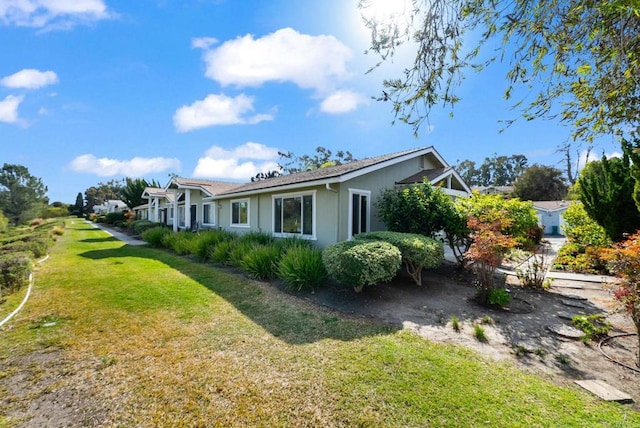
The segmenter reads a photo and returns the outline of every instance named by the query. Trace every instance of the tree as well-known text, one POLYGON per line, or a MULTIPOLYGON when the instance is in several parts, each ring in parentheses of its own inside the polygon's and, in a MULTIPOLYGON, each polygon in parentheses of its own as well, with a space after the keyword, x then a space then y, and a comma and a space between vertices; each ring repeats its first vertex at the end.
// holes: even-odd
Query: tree
POLYGON ((69 213, 78 217, 82 217, 84 204, 84 200, 83 196, 81 192, 78 192, 76 199, 75 204, 69 207, 69 213))
POLYGON ((630 157, 624 154, 622 158, 614 158, 608 159, 603 155, 601 160, 588 163, 582 170, 578 180, 579 198, 589 216, 604 228, 610 238, 615 241, 620 241, 626 233, 634 233, 640 226, 640 214, 634 202, 633 195, 635 183, 631 175, 630 157))
POLYGON ((621 143, 623 152, 632 161, 630 173, 634 181, 633 196, 637 209, 640 210, 640 138, 636 138, 632 141, 622 139, 621 143))
MULTIPOLYGON (((399 16, 392 20, 383 21, 372 18, 365 21, 371 31, 371 50, 385 61, 391 58, 399 46, 408 41, 417 42, 414 64, 406 66, 402 77, 385 81, 380 100, 392 102, 396 118, 413 126, 416 133, 435 105, 454 106, 461 98, 455 93, 466 72, 472 69, 481 70, 497 60, 508 62, 511 66, 506 75, 505 97, 511 100, 515 88, 522 88, 528 97, 533 91, 532 99, 515 99, 514 107, 521 109, 525 118, 558 118, 574 127, 574 138, 590 142, 596 135, 617 132, 639 135, 640 109, 640 2, 627 0, 536 0, 412 0, 412 18, 399 16), (497 54, 485 59, 480 54, 485 46, 497 54), (494 50, 493 41, 501 41, 503 48, 494 50), (471 46, 462 43, 471 39, 475 40, 471 46)), ((364 13, 372 1, 360 0, 360 6, 364 13)))
POLYGON ((337 165, 354 161, 356 160, 350 152, 339 150, 334 157, 332 151, 320 146, 316 148, 316 153, 312 155, 305 155, 298 157, 291 152, 278 152, 281 164, 279 165, 283 174, 292 174, 297 172, 337 165))
POLYGON ((146 187, 160 187, 160 184, 155 180, 148 182, 147 180, 140 178, 134 179, 127 177, 124 181, 124 185, 118 189, 118 195, 120 200, 121 200, 131 209, 144 203, 144 199, 141 197, 146 187))
POLYGON ((283 175, 281 173, 275 170, 271 170, 273 171, 264 172, 260 172, 250 179, 253 182, 265 180, 283 175))
POLYGON ((15 225, 37 217, 42 209, 48 202, 46 197, 47 187, 42 183, 41 179, 31 175, 26 167, 19 165, 11 165, 5 163, 0 171, 0 208, 10 221, 15 225))
POLYGON ((482 165, 477 168, 475 162, 467 160, 458 163, 456 169, 461 175, 467 184, 474 186, 508 186, 515 182, 527 167, 527 158, 523 155, 499 156, 495 153, 492 158, 486 157, 482 165))
POLYGON ((433 238, 437 238, 440 232, 444 232, 447 242, 460 262, 462 263, 462 255, 468 249, 466 219, 456 210, 451 198, 440 189, 433 186, 429 183, 425 182, 404 187, 384 190, 378 199, 376 207, 378 211, 378 215, 389 231, 419 234, 433 238))
POLYGON ((563 200, 567 193, 568 187, 562 175, 562 171, 552 167, 535 164, 525 170, 525 171, 514 184, 514 188, 513 195, 522 200, 538 201, 557 200, 563 200))

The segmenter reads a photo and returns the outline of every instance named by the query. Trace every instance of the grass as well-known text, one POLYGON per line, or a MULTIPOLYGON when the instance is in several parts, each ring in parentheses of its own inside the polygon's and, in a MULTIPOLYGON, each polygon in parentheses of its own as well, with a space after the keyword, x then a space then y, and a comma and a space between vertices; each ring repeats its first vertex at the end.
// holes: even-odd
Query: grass
MULTIPOLYGON (((149 247, 128 247, 77 221, 73 223, 52 250, 50 259, 37 274, 34 292, 25 309, 0 332, 0 398, 0 415, 20 414, 38 397, 41 404, 54 388, 59 397, 84 396, 63 391, 85 391, 84 412, 92 412, 96 419, 76 420, 76 426, 96 420, 107 426, 592 426, 639 426, 640 416, 628 408, 600 402, 575 388, 564 389, 502 363, 491 363, 465 348, 431 343, 411 333, 365 320, 341 316, 217 268, 149 247), (37 356, 55 355, 55 365, 32 364, 37 356), (22 378, 31 388, 22 394, 10 386, 22 378)), ((15 423, 15 419, 0 419, 0 425, 15 423)))

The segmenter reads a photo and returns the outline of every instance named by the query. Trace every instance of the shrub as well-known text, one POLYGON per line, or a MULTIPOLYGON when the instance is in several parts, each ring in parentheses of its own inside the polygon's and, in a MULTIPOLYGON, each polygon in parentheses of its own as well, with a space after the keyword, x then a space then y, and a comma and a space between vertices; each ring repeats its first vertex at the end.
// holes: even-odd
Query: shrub
POLYGON ((216 245, 222 242, 235 239, 238 237, 234 233, 220 230, 208 230, 199 233, 198 237, 194 245, 195 254, 203 261, 207 261, 211 258, 211 254, 216 245))
POLYGON ((229 253, 228 258, 228 264, 236 268, 241 269, 243 261, 246 255, 250 253, 250 252, 258 245, 252 242, 247 242, 240 240, 234 240, 229 253))
POLYGON ((169 234, 174 233, 169 229, 162 226, 158 226, 146 230, 141 234, 141 238, 146 242, 147 242, 154 247, 158 248, 163 246, 164 237, 169 234))
POLYGON ((42 225, 44 220, 42 218, 38 218, 30 221, 29 226, 33 226, 32 227, 42 225))
POLYGON ((242 269, 251 277, 255 279, 268 280, 276 278, 278 262, 281 256, 281 251, 279 247, 273 244, 269 245, 259 245, 252 248, 244 257, 241 264, 242 269))
POLYGON ((128 226, 135 235, 140 235, 145 231, 154 227, 158 226, 157 224, 151 221, 147 220, 136 220, 132 222, 128 226))
POLYGON ((49 247, 49 237, 40 237, 28 240, 11 242, 0 247, 0 254, 27 253, 31 255, 31 257, 38 258, 42 257, 46 254, 49 247))
POLYGON ((442 243, 439 242, 432 238, 417 234, 382 231, 359 234, 355 236, 355 240, 377 240, 386 242, 396 247, 400 250, 406 270, 416 284, 422 285, 421 274, 423 268, 435 268, 441 265, 444 259, 444 251, 442 243))
POLYGON ((504 288, 495 288, 488 291, 488 301, 490 305, 498 306, 502 308, 507 306, 510 302, 512 297, 504 288))
POLYGON ((162 242, 163 246, 172 250, 179 255, 186 255, 194 253, 194 246, 196 235, 190 232, 186 231, 182 231, 178 232, 174 232, 167 234, 162 237, 162 242))
POLYGON ((571 243, 577 244, 583 247, 593 246, 600 247, 607 247, 611 245, 611 241, 607 235, 605 229, 593 220, 589 216, 581 203, 574 203, 568 207, 563 214, 563 218, 565 222, 563 229, 567 237, 571 243))
POLYGON ((609 270, 607 264, 602 255, 603 249, 599 247, 584 247, 583 245, 569 242, 562 246, 559 250, 553 265, 554 269, 562 270, 581 273, 608 274, 609 270))
POLYGON ((111 224, 115 225, 117 221, 123 223, 127 221, 125 213, 121 212, 110 212, 112 213, 107 213, 104 217, 104 223, 109 224, 111 224))
POLYGON ((345 241, 328 246, 323 252, 323 261, 328 274, 337 281, 354 287, 356 292, 361 292, 364 286, 373 285, 379 282, 388 282, 396 276, 398 270, 401 266, 402 260, 400 250, 396 247, 388 243, 379 241, 345 241))
POLYGON ((485 332, 484 328, 479 324, 474 324, 474 336, 479 342, 484 343, 488 342, 488 339, 485 332))
POLYGON ((523 286, 529 286, 537 288, 544 288, 546 275, 547 271, 550 266, 550 261, 546 249, 545 249, 538 253, 534 253, 522 264, 520 268, 515 271, 518 278, 523 286))
POLYGON ((237 240, 235 238, 234 240, 224 241, 221 242, 212 249, 210 255, 210 259, 218 263, 230 265, 230 256, 231 252, 237 244, 237 240))
POLYGON ((277 271, 279 276, 290 287, 299 291, 306 288, 316 289, 322 285, 326 278, 327 272, 323 263, 323 255, 320 250, 306 246, 294 246, 289 249, 280 260, 277 271))
POLYGON ((271 235, 267 233, 261 232, 257 232, 253 231, 244 234, 240 236, 240 240, 243 242, 261 245, 268 245, 274 242, 275 238, 271 235))
POLYGON ((572 317, 572 324, 584 332, 583 341, 597 340, 607 336, 611 329, 611 325, 602 314, 595 314, 593 315, 576 315, 572 317))
POLYGON ((28 283, 29 276, 33 270, 32 262, 29 256, 23 253, 15 253, 8 255, 0 256, 0 296, 18 291, 23 286, 28 283))
POLYGON ((52 234, 55 235, 60 236, 64 234, 64 228, 59 226, 54 226, 52 229, 52 234))

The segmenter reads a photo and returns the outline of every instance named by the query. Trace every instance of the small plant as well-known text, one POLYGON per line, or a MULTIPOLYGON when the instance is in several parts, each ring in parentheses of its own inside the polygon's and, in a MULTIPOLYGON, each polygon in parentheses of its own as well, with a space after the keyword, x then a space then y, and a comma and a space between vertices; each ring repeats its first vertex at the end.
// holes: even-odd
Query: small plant
POLYGON ((545 280, 546 275, 551 263, 548 254, 548 250, 546 246, 540 253, 535 253, 524 262, 521 268, 516 270, 516 274, 522 285, 537 288, 544 288, 545 280))
POLYGON ((545 358, 548 353, 548 352, 546 349, 542 348, 537 348, 532 352, 537 356, 541 359, 541 360, 545 358))
POLYGON ((475 339, 482 343, 484 343, 488 342, 488 339, 485 332, 484 327, 483 327, 479 324, 474 324, 474 335, 475 339))
POLYGON ((569 365, 571 364, 571 360, 569 356, 562 354, 556 356, 556 361, 561 364, 564 365, 569 365))
POLYGON ((492 317, 489 316, 489 315, 485 315, 480 319, 480 323, 484 325, 493 325, 495 322, 492 317))
POLYGON ((198 234, 196 241, 194 244, 194 252, 203 262, 210 259, 213 250, 219 243, 233 240, 237 238, 237 235, 231 232, 220 230, 207 230, 209 231, 204 231, 198 234))
POLYGON ((60 236, 64 234, 64 228, 59 226, 56 226, 52 228, 52 233, 53 235, 60 236))
POLYGON ((493 288, 488 290, 488 303, 493 306, 497 306, 503 308, 507 306, 510 302, 512 298, 508 291, 504 288, 493 288))
POLYGON ((525 347, 526 346, 518 345, 517 345, 513 350, 513 354, 518 357, 521 357, 529 353, 531 351, 525 347))
POLYGON ((453 330, 457 332, 460 332, 461 328, 459 319, 455 316, 452 316, 450 320, 453 330))
POLYGON ((598 340, 607 336, 611 329, 611 325, 602 314, 596 314, 592 315, 575 315, 572 319, 572 324, 584 332, 582 339, 584 343, 588 343, 591 340, 598 340))

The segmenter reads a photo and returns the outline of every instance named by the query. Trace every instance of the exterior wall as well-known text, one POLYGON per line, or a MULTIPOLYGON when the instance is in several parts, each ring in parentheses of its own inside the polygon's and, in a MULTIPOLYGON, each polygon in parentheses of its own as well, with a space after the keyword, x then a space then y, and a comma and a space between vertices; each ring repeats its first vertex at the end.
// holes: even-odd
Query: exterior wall
POLYGON ((548 211, 536 209, 537 214, 539 221, 540 226, 544 228, 544 234, 553 234, 560 235, 564 236, 564 231, 562 227, 564 224, 564 220, 562 215, 565 210, 548 211))

